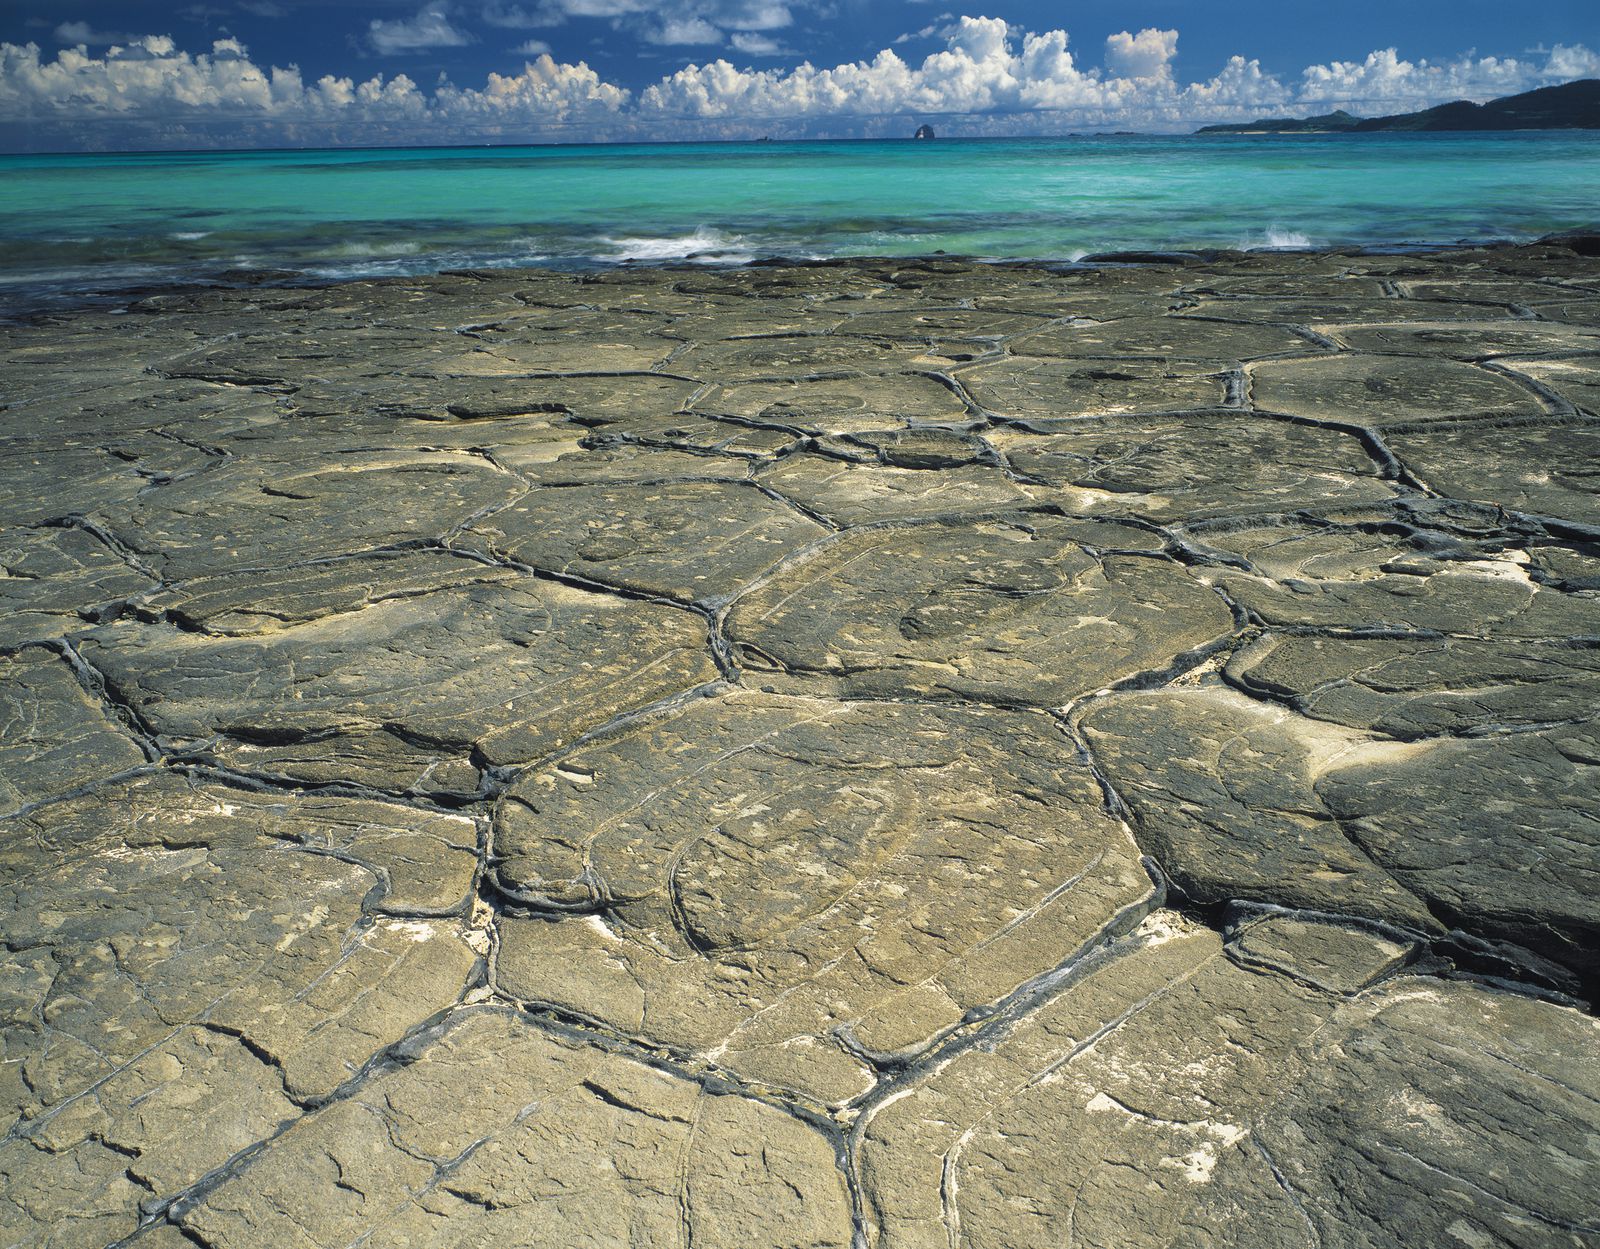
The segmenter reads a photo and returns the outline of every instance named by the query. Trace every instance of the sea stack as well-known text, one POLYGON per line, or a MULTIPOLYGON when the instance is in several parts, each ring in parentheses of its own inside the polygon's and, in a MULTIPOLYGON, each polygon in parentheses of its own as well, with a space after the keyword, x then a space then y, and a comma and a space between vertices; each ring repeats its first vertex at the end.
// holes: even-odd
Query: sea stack
POLYGON ((932 140, 936 138, 936 134, 930 125, 924 124, 919 127, 914 136, 915 140, 932 140))

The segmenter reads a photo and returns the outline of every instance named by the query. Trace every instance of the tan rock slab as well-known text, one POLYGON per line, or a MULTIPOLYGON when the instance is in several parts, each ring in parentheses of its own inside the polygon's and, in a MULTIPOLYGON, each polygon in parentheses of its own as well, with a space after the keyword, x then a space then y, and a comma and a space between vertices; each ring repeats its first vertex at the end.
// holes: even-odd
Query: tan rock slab
MULTIPOLYGON (((989 1044, 974 1048, 885 1103, 864 1127, 859 1153, 868 1212, 867 1243, 877 1249, 943 1249, 952 1242, 991 1249, 1075 1245, 1127 1249, 1174 1245, 1293 1247, 1356 1243, 1395 1249, 1419 1243, 1582 1244, 1593 1222, 1585 1194, 1600 1165, 1592 1148, 1596 1083, 1593 1021, 1574 1011, 1464 983, 1395 979, 1352 999, 1318 989, 1300 978, 1234 964, 1214 935, 1158 912, 1128 950, 989 1044)), ((1384 941, 1373 940, 1372 965, 1384 962, 1384 941)), ((1278 934, 1304 950, 1304 935, 1278 934)))
POLYGON ((916 1054, 983 1008, 1064 962, 1138 912, 1154 895, 1126 830, 1105 814, 1095 782, 1050 718, 1033 714, 833 702, 734 692, 573 751, 520 782, 497 812, 495 840, 500 886, 558 919, 505 920, 497 963, 498 984, 519 1000, 548 1004, 816 1100, 841 1103, 870 1089, 874 1074, 861 1052, 916 1054))
POLYGON ((30 647, 12 656, 0 657, 0 819, 26 806, 63 795, 93 781, 138 767, 146 761, 143 751, 105 705, 85 690, 67 662, 49 651, 30 647))
POLYGON ((1159 541, 1135 528, 1043 517, 871 530, 846 534, 737 601, 727 618, 726 632, 754 681, 762 671, 797 674, 851 695, 975 698, 1055 707, 1142 671, 1163 667, 1183 653, 1229 633, 1233 621, 1223 601, 1174 563, 1156 557, 1095 552, 1149 549, 1159 541))
POLYGON ((1013 430, 990 431, 988 438, 1015 471, 1030 481, 1062 489, 1062 504, 1079 513, 1139 516, 1157 522, 1378 503, 1394 496, 1394 487, 1381 479, 1379 467, 1354 435, 1244 414, 1212 413, 1194 415, 1094 420, 1055 424, 1048 436, 1013 430))
POLYGON ((752 486, 705 482, 654 485, 590 486, 535 490, 463 538, 466 544, 481 542, 496 554, 538 568, 686 602, 724 599, 751 582, 770 566, 828 532, 826 528, 752 486))
MULTIPOLYGON (((124 620, 96 631, 83 642, 85 656, 161 733, 176 741, 202 742, 220 733, 245 741, 323 743, 325 757, 339 758, 350 740, 398 729, 409 739, 449 747, 458 759, 473 754, 499 764, 532 760, 619 715, 714 678, 703 621, 686 612, 525 578, 379 602, 365 610, 321 618, 261 636, 221 638, 186 633, 165 625, 124 620)), ((408 763, 395 783, 411 775, 408 763)))
POLYGON ((1378 428, 1471 418, 1541 417, 1547 411, 1532 390, 1498 374, 1462 362, 1387 358, 1357 355, 1339 355, 1321 359, 1269 362, 1250 369, 1250 397, 1255 408, 1297 417, 1378 428))
POLYGON ((181 1214, 181 1224, 218 1249, 360 1243, 376 1249, 418 1249, 492 1243, 650 1247, 683 1243, 725 1249, 843 1249, 851 1243, 851 1217, 845 1182, 827 1138, 779 1109, 737 1096, 709 1092, 696 1083, 574 1040, 545 1035, 506 1013, 467 1012, 419 1048, 412 1063, 377 1077, 356 1096, 298 1122, 232 1178, 181 1214))

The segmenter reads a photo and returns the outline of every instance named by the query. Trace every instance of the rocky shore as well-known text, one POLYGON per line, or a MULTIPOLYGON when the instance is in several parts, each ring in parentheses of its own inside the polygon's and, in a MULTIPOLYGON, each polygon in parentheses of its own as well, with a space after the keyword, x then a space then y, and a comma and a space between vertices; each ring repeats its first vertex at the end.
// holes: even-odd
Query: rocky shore
POLYGON ((1600 259, 1556 244, 1419 255, 1235 254, 1072 269, 927 261, 589 273, 475 272, 312 289, 204 290, 0 328, 0 852, 4 937, 0 1241, 9 1246, 869 1249, 1600 1245, 1600 259))

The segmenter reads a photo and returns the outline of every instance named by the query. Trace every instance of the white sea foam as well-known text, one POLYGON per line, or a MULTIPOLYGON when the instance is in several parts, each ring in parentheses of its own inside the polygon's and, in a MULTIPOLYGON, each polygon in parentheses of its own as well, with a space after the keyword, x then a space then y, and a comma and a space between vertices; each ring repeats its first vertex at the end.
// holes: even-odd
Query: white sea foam
POLYGON ((210 236, 212 232, 208 231, 182 231, 173 233, 170 237, 179 241, 196 241, 210 236))
POLYGON ((689 235, 628 237, 602 237, 597 241, 610 250, 599 259, 640 260, 704 259, 722 262, 747 258, 750 254, 742 238, 701 226, 689 235))
POLYGON ((1242 246, 1242 250, 1304 250, 1315 246, 1310 237, 1302 232, 1274 227, 1265 230, 1264 236, 1258 240, 1247 240, 1242 246))

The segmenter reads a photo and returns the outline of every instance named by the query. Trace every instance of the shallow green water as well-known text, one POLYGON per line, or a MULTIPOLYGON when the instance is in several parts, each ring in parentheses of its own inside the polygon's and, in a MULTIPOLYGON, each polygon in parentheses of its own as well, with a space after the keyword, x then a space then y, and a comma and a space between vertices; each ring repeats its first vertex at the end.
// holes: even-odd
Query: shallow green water
POLYGON ((1543 132, 1518 134, 1237 137, 1094 137, 1041 140, 612 146, 0 157, 0 301, 208 276, 232 268, 284 268, 317 278, 413 272, 460 266, 612 264, 626 260, 736 262, 767 256, 957 253, 987 257, 1069 259, 1107 249, 1413 244, 1529 237, 1593 222, 1600 213, 1600 134, 1543 132))

